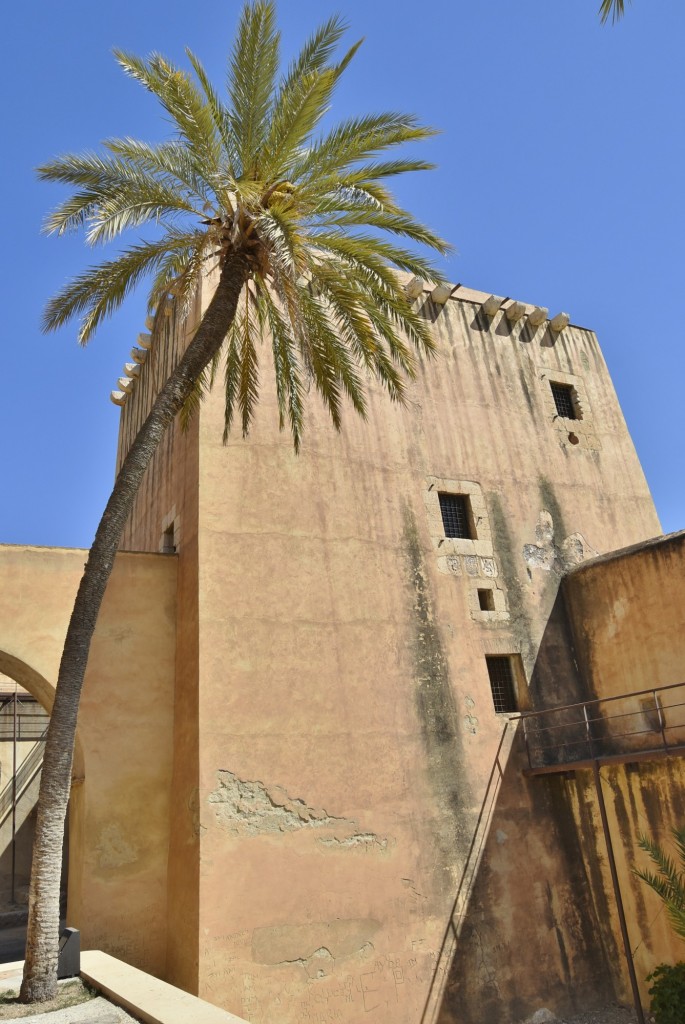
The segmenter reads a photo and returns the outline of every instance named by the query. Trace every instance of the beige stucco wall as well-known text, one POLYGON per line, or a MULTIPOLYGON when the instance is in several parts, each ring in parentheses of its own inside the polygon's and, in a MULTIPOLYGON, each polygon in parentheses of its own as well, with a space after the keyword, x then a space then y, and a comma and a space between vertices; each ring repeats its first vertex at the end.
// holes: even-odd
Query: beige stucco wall
MULTIPOLYGON (((685 533, 677 533, 632 550, 616 553, 573 571, 564 584, 565 600, 574 629, 575 647, 593 694, 602 698, 685 682, 685 533)), ((674 935, 658 898, 633 875, 633 867, 654 867, 638 846, 639 834, 646 834, 668 847, 672 844, 670 829, 685 824, 685 763, 680 755, 669 760, 656 760, 602 768, 602 779, 631 944, 635 952, 636 975, 647 1003, 645 976, 661 961, 673 963, 683 958, 682 941, 674 935)), ((593 781, 590 773, 580 773, 568 786, 586 863, 593 876, 593 887, 606 948, 616 948, 614 963, 623 968, 615 909, 593 781)), ((668 742, 672 744, 685 740, 685 706, 685 687, 662 695, 668 742)), ((608 715, 619 707, 624 716, 640 711, 639 697, 603 707, 608 715)), ((615 722, 609 733, 646 727, 638 715, 615 722)), ((657 732, 644 738, 644 746, 659 747, 661 738, 657 732)), ((623 969, 622 991, 628 998, 628 982, 623 969)))
MULTIPOLYGON (((156 974, 165 971, 167 916, 166 882, 171 794, 173 702, 176 604, 176 558, 163 556, 119 554, 116 559, 93 641, 78 719, 78 738, 70 811, 71 846, 68 923, 81 928, 83 947, 104 949, 156 974)), ((84 551, 0 545, 0 669, 23 685, 49 709, 67 623, 86 555, 84 551)))
MULTIPOLYGON (((221 396, 209 400, 201 416, 199 485, 201 934, 200 993, 253 1021, 318 1018, 416 1021, 426 1002, 437 962, 450 981, 442 1006, 443 1019, 494 1020, 513 1004, 535 1009, 535 999, 568 1005, 571 976, 589 992, 602 990, 593 970, 592 936, 577 926, 578 887, 573 866, 558 858, 551 799, 524 790, 515 771, 507 784, 506 864, 498 887, 497 848, 484 868, 494 884, 480 917, 492 920, 486 957, 497 986, 460 996, 483 956, 472 920, 459 957, 461 979, 439 953, 504 723, 493 710, 483 654, 520 652, 530 678, 566 558, 580 558, 652 535, 660 528, 593 334, 573 327, 558 338, 482 318, 478 302, 452 301, 442 310, 428 306, 441 348, 441 357, 423 370, 404 410, 374 394, 367 424, 348 416, 338 437, 314 400, 302 457, 274 430, 275 410, 267 387, 251 439, 221 446, 221 396), (445 488, 478 494, 479 540, 445 544, 434 491, 445 488), (579 381, 585 395, 584 442, 572 446, 558 428, 548 376, 579 381), (474 591, 492 581, 503 592, 504 618, 474 611, 474 591), (537 890, 548 903, 542 918, 528 911, 537 890)), ((539 680, 537 700, 552 696, 556 679, 539 680)))
MULTIPOLYGON (((335 433, 313 394, 302 456, 294 457, 287 436, 279 435, 265 347, 261 404, 250 439, 221 444, 222 406, 219 389, 201 407, 195 439, 175 434, 170 443, 193 468, 187 479, 173 459, 159 460, 131 520, 127 546, 156 545, 170 508, 198 488, 197 529, 180 540, 180 599, 190 610, 177 655, 176 732, 176 778, 197 786, 178 800, 169 872, 169 906, 188 909, 190 884, 198 887, 186 951, 169 954, 169 978, 257 1023, 266 1019, 416 1021, 428 1001, 431 1014, 468 1022, 551 1004, 557 1007, 612 994, 579 854, 570 851, 568 804, 553 781, 526 783, 505 739, 493 785, 488 784, 505 721, 493 711, 484 655, 520 653, 526 677, 518 697, 522 706, 565 702, 579 687, 557 598, 561 575, 578 560, 658 534, 658 521, 594 334, 572 326, 560 335, 481 313, 484 295, 461 288, 443 309, 419 299, 435 328, 440 352, 409 389, 406 408, 394 407, 373 389, 366 423, 347 414, 341 436, 335 433), (469 493, 479 520, 477 541, 445 542, 435 496, 440 488, 469 493), (559 421, 551 397, 549 379, 575 386, 583 421, 559 421), (443 940, 458 896, 459 956, 443 940), (496 612, 479 611, 477 588, 496 588, 496 612), (493 804, 476 830, 483 801, 493 804)), ((133 423, 144 389, 123 413, 133 423)))

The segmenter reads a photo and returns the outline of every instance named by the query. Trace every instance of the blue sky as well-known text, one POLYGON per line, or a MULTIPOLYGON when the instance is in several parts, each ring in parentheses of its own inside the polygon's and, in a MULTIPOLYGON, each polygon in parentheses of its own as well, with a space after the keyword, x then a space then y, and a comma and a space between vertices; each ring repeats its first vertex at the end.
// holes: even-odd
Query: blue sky
MULTIPOLYGON (((390 108, 411 110, 443 131, 423 152, 439 163, 439 171, 401 183, 400 198, 458 248, 446 267, 452 281, 571 313, 572 320, 597 332, 666 532, 685 527, 685 461, 683 457, 685 360, 680 315, 685 277, 684 169, 685 7, 674 0, 635 0, 621 25, 601 27, 596 16, 597 0, 452 0, 420 5, 389 0, 281 1, 280 10, 286 58, 322 18, 337 10, 350 22, 350 38, 367 37, 340 90, 334 113, 390 108)), ((137 295, 84 351, 77 346, 73 327, 44 338, 38 328, 45 299, 94 258, 77 235, 60 240, 40 235, 41 220, 62 194, 59 188, 36 183, 32 168, 59 153, 94 147, 104 137, 126 134, 160 140, 167 130, 151 97, 121 74, 110 54, 113 46, 144 54, 155 49, 180 62, 185 44, 199 54, 217 82, 221 82, 240 2, 208 0, 194 8, 177 0, 119 0, 118 4, 76 0, 62 4, 26 1, 7 10, 2 68, 6 147, 0 170, 6 203, 2 252, 4 389, 0 409, 0 542, 88 546, 112 483, 118 414, 108 397, 144 318, 144 295, 137 295)))

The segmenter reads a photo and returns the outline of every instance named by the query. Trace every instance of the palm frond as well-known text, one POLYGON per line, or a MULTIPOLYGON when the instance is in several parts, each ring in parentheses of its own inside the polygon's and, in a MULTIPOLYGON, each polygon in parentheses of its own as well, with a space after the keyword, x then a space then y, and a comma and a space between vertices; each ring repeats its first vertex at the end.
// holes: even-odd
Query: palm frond
POLYGON ((224 151, 230 176, 235 179, 237 175, 238 156, 235 144, 230 115, 213 86, 200 60, 190 49, 186 47, 186 54, 191 63, 203 91, 208 110, 212 118, 217 133, 224 151))
POLYGON ((182 320, 187 319, 192 305, 196 299, 202 273, 207 259, 208 240, 205 232, 197 231, 192 236, 194 242, 175 248, 171 248, 160 262, 150 288, 147 307, 150 314, 172 295, 177 315, 182 320))
POLYGON ((324 251, 329 251, 364 265, 385 279, 389 285, 392 278, 388 273, 390 268, 394 267, 424 279, 439 282, 444 281, 444 275, 428 259, 396 245, 391 241, 364 234, 347 234, 322 230, 311 232, 311 240, 315 246, 324 251))
POLYGON ((113 260, 104 262, 88 269, 68 284, 48 302, 43 316, 42 329, 48 332, 59 328, 75 316, 83 316, 77 339, 82 344, 86 344, 102 321, 120 306, 128 294, 147 276, 156 270, 173 245, 181 251, 194 245, 194 236, 180 235, 167 236, 158 241, 133 246, 113 260))
POLYGON ((104 145, 109 151, 142 172, 159 178, 168 185, 179 187, 194 196, 201 206, 214 199, 213 191, 210 185, 198 172, 194 161, 187 145, 179 140, 171 140, 155 146, 133 138, 113 139, 105 140, 104 145))
POLYGON ((624 0, 602 0, 599 12, 600 18, 603 25, 610 18, 614 23, 622 18, 625 12, 625 4, 624 0))
POLYGON ((187 143, 197 170, 208 181, 220 166, 221 148, 212 113, 188 74, 177 68, 161 55, 154 53, 146 60, 116 49, 113 54, 125 72, 153 92, 174 122, 182 139, 187 143))
POLYGON ((276 30, 275 5, 271 0, 258 0, 252 4, 245 4, 240 17, 235 42, 228 68, 228 90, 231 101, 231 120, 240 167, 237 176, 254 178, 260 152, 266 135, 271 100, 278 70, 280 35, 276 30))
POLYGON ((260 287, 258 297, 271 336, 273 359, 279 415, 279 427, 283 430, 287 419, 289 425, 295 451, 299 453, 304 426, 304 411, 305 391, 295 338, 268 287, 260 287))
POLYGON ((227 352, 225 362, 225 415, 224 442, 228 437, 236 410, 240 417, 243 436, 248 435, 259 393, 259 375, 257 349, 257 344, 261 336, 255 311, 250 302, 249 288, 245 288, 241 300, 241 304, 229 332, 227 352))
POLYGON ((659 844, 643 835, 639 836, 638 845, 648 854, 657 868, 658 874, 640 869, 634 869, 634 874, 641 879, 661 898, 675 932, 685 939, 685 828, 671 830, 679 855, 682 867, 678 868, 675 862, 659 844))
POLYGON ((189 429, 192 420, 197 413, 203 400, 211 390, 218 370, 222 352, 218 350, 209 366, 205 368, 194 383, 193 388, 179 414, 181 428, 184 433, 189 429))
POLYGON ((41 180, 84 186, 82 190, 74 193, 50 214, 45 225, 46 232, 61 234, 87 226, 87 240, 91 244, 110 240, 128 228, 140 226, 154 219, 174 217, 188 212, 200 216, 200 209, 171 181, 170 176, 158 177, 120 157, 85 153, 81 155, 68 154, 38 168, 37 173, 41 180))
POLYGON ((395 111, 347 119, 335 127, 322 139, 315 143, 305 155, 293 164, 290 173, 299 180, 317 179, 323 183, 330 174, 338 176, 352 165, 362 160, 367 160, 388 149, 405 143, 428 139, 436 134, 436 130, 420 124, 415 116, 395 111))
MULTIPOLYGON (((315 52, 309 55, 309 59, 297 62, 276 99, 261 166, 263 176, 268 180, 289 165, 313 132, 326 112, 331 98, 338 81, 361 44, 360 39, 345 55, 340 63, 334 66, 323 67, 323 55, 315 52)), ((322 51, 326 52, 333 47, 326 41, 322 51)), ((336 29, 331 38, 338 34, 336 29)))
MULTIPOLYGON (((364 416, 366 379, 373 374, 393 400, 403 401, 406 379, 416 374, 416 353, 430 355, 434 349, 429 323, 411 306, 398 281, 397 270, 440 283, 444 276, 419 249, 445 255, 448 244, 399 205, 386 182, 403 174, 431 169, 431 162, 390 153, 402 144, 430 138, 435 132, 412 115, 393 111, 348 118, 319 136, 321 121, 341 76, 359 47, 357 42, 336 60, 335 52, 346 28, 339 16, 329 18, 310 38, 278 82, 279 41, 273 0, 254 0, 244 5, 228 65, 228 104, 221 99, 196 54, 186 51, 194 77, 155 52, 144 59, 118 50, 114 53, 123 70, 153 93, 173 123, 177 136, 156 146, 128 137, 105 141, 105 152, 61 157, 39 169, 41 178, 69 185, 73 192, 50 214, 48 229, 59 233, 84 228, 89 243, 108 242, 131 228, 154 224, 162 239, 133 245, 117 257, 85 272, 53 298, 45 313, 44 329, 55 329, 74 316, 83 318, 78 337, 83 344, 143 278, 150 277, 149 310, 173 302, 176 319, 184 319, 196 305, 199 284, 209 265, 218 265, 239 246, 252 267, 235 319, 225 330, 225 434, 237 417, 245 434, 252 421, 259 388, 259 343, 269 339, 274 364, 280 427, 289 426, 297 450, 302 440, 305 395, 309 381, 318 389, 336 427, 340 427, 345 401, 364 416)), ((216 376, 216 365, 199 377, 181 418, 187 423, 216 376)))

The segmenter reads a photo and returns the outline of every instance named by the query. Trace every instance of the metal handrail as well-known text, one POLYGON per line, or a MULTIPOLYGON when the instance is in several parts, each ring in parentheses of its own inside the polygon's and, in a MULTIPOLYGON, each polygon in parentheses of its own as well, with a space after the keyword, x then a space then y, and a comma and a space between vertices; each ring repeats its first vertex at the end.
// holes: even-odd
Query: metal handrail
POLYGON ((534 711, 524 711, 509 720, 522 723, 529 765, 531 770, 567 765, 589 759, 622 756, 618 754, 607 755, 606 744, 625 747, 622 752, 627 758, 634 754, 646 755, 649 751, 633 742, 640 737, 659 735, 661 740, 651 749, 656 756, 670 755, 674 749, 681 750, 685 742, 685 718, 675 723, 666 720, 679 708, 685 708, 685 700, 675 700, 665 705, 662 696, 673 691, 685 689, 685 683, 674 684, 534 711), (611 715, 611 704, 645 697, 651 698, 654 707, 640 707, 634 710, 618 709, 611 715), (648 728, 626 728, 628 720, 651 712, 655 717, 654 725, 648 728), (553 721, 554 717, 571 712, 574 716, 571 720, 553 721), (683 738, 674 742, 671 735, 675 729, 683 731, 683 738), (588 758, 578 757, 578 751, 585 749, 588 758), (623 731, 616 730, 617 723, 624 723, 623 731), (543 715, 550 724, 543 724, 543 715), (595 728, 601 723, 602 732, 595 728), (552 752, 557 756, 550 760, 552 752))
POLYGON ((1 827, 10 812, 15 799, 18 801, 42 767, 45 739, 47 732, 47 726, 34 747, 23 761, 16 774, 16 790, 14 777, 10 779, 0 794, 0 825, 1 827))
POLYGON ((685 681, 660 687, 647 689, 603 698, 596 698, 592 700, 576 702, 571 704, 535 711, 522 711, 516 715, 510 716, 511 719, 518 720, 525 718, 530 718, 546 714, 590 706, 594 704, 607 703, 627 699, 631 697, 636 697, 648 695, 652 695, 679 688, 685 687, 685 681))

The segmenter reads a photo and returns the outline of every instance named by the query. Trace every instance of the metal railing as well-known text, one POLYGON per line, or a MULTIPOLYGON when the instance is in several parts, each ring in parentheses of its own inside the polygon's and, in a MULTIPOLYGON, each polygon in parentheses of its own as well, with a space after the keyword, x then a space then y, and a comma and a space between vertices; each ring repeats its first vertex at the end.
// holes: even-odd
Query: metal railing
POLYGON ((49 715, 36 700, 23 698, 17 700, 15 715, 14 697, 3 694, 0 698, 0 741, 30 742, 39 740, 43 736, 49 720, 49 715))
POLYGON ((16 777, 10 779, 0 794, 0 828, 10 813, 14 804, 19 800, 41 769, 43 762, 44 748, 47 729, 45 725, 43 731, 33 748, 17 770, 16 777))
POLYGON ((534 712, 523 712, 517 718, 522 724, 529 766, 532 771, 560 769, 564 766, 644 759, 671 755, 685 751, 685 682, 621 695, 592 700, 534 712))

